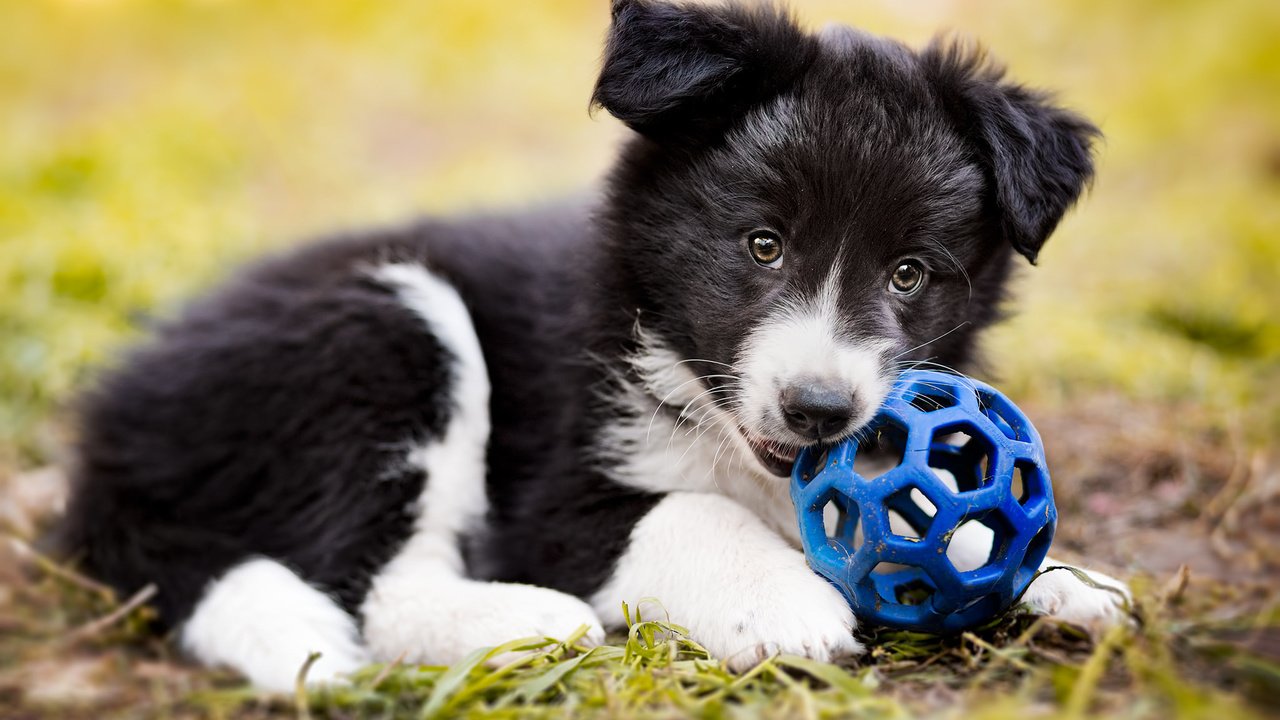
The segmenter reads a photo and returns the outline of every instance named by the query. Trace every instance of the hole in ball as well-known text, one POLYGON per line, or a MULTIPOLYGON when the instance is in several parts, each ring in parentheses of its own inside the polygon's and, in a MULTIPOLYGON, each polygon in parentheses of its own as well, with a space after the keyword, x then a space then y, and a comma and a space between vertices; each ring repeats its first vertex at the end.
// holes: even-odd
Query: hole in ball
POLYGON ((895 590, 895 598, 898 603, 909 606, 917 606, 926 603, 933 596, 934 589, 922 580, 918 579, 896 585, 895 590))

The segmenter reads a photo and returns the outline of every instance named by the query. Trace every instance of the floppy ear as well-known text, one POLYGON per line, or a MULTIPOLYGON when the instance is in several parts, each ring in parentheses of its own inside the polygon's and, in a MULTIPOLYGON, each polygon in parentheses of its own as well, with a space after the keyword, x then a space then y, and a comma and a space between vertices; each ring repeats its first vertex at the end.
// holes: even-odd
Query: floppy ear
POLYGON ((920 54, 926 70, 930 72, 953 119, 975 142, 991 180, 1005 238, 1033 264, 1044 243, 1093 176, 1092 145, 1101 132, 1085 118, 1053 104, 1048 95, 1004 80, 1004 69, 989 62, 980 48, 952 41, 936 41, 920 54))
POLYGON ((603 66, 591 100, 594 106, 602 107, 640 133, 655 137, 724 127, 744 110, 782 91, 806 68, 818 48, 815 40, 799 28, 786 13, 767 5, 752 7, 734 4, 718 6, 672 4, 658 0, 613 0, 613 22, 607 40, 603 66))

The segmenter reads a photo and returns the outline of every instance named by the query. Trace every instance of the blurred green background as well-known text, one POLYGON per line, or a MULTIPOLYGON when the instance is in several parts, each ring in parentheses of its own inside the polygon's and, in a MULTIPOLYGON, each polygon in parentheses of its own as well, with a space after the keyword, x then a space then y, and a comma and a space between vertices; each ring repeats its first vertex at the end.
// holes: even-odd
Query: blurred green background
MULTIPOLYGON (((587 102, 607 21, 606 0, 324 1, 0 0, 0 472, 58 460, 68 398, 153 316, 226 274, 240 260, 318 232, 404 219, 418 213, 536 202, 596 183, 624 132, 612 118, 588 116, 587 102)), ((810 26, 841 20, 918 45, 942 29, 979 37, 1026 83, 1056 88, 1062 101, 1093 117, 1106 132, 1096 184, 1044 251, 1040 266, 1021 275, 1016 317, 989 338, 990 373, 1016 397, 1050 405, 1101 392, 1144 403, 1193 404, 1268 446, 1280 426, 1280 2, 1164 0, 1022 2, 796 0, 794 10, 810 26)))

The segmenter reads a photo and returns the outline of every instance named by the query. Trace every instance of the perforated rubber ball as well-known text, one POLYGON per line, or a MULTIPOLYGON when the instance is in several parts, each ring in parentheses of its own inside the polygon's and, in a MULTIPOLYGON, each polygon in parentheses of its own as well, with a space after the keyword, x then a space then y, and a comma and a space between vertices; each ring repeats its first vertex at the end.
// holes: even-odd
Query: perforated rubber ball
POLYGON ((791 478, 791 494, 797 514, 804 551, 811 567, 842 591, 861 622, 942 634, 955 633, 982 623, 1007 610, 1032 580, 1052 543, 1057 517, 1040 437, 1028 419, 1012 402, 988 385, 963 376, 931 371, 910 371, 900 376, 875 419, 854 438, 827 449, 805 449, 797 458, 791 478), (864 466, 880 461, 879 471, 864 466))

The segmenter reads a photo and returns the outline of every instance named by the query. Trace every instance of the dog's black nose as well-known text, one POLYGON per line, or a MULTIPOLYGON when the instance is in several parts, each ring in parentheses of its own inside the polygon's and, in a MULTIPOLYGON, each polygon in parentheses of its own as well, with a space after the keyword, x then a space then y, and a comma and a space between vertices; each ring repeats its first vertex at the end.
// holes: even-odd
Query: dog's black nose
POLYGON ((819 381, 805 381, 788 386, 781 394, 781 406, 788 427, 801 436, 815 440, 837 435, 847 427, 856 410, 853 395, 840 386, 819 381))

